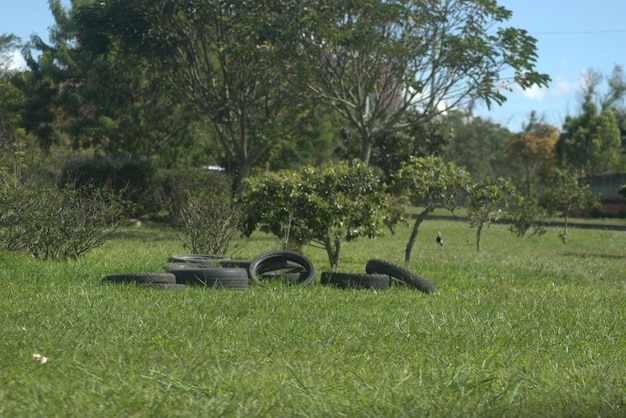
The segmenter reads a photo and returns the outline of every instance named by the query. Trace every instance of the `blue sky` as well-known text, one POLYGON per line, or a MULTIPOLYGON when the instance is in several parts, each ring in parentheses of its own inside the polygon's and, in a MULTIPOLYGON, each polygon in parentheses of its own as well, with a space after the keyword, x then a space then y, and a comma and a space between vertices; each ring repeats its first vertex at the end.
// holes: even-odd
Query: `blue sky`
MULTIPOLYGON (((580 104, 580 80, 585 70, 592 69, 606 76, 610 75, 615 65, 626 66, 626 0, 596 0, 587 2, 558 0, 499 0, 499 4, 511 10, 514 15, 505 25, 525 29, 538 40, 538 54, 537 70, 550 75, 552 79, 549 88, 522 91, 517 89, 507 94, 508 99, 506 103, 488 110, 483 106, 479 106, 474 110, 477 115, 490 118, 514 131, 519 131, 533 109, 548 122, 560 129, 566 116, 578 114, 580 104)), ((27 40, 33 32, 47 40, 48 29, 54 22, 46 0, 5 0, 0 9, 0 33, 13 33, 27 40)), ((63 4, 68 5, 70 0, 62 0, 63 4)))

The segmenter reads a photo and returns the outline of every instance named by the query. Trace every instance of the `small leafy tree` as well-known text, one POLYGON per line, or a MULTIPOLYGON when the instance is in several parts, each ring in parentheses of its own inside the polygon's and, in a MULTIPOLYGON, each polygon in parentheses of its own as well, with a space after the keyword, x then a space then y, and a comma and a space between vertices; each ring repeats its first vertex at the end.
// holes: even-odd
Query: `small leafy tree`
POLYGON ((546 232, 543 221, 546 215, 545 209, 540 206, 534 197, 526 197, 518 195, 514 197, 514 205, 509 209, 509 213, 512 223, 510 227, 510 231, 516 234, 518 238, 522 238, 530 229, 531 231, 530 236, 538 235, 542 235, 546 232))
POLYGON ((331 267, 336 268, 340 261, 341 244, 343 240, 351 240, 363 236, 373 238, 383 234, 390 211, 390 200, 384 185, 371 169, 361 162, 355 160, 351 162, 330 163, 319 167, 305 167, 299 171, 282 171, 267 174, 261 178, 246 179, 247 189, 239 199, 244 205, 246 214, 245 231, 248 236, 257 229, 270 233, 279 238, 285 248, 299 248, 310 243, 319 245, 326 250, 331 267))
POLYGON ((439 157, 416 158, 412 156, 408 162, 403 163, 393 178, 393 189, 395 193, 405 194, 414 202, 422 208, 420 213, 416 216, 408 243, 405 250, 405 261, 409 262, 411 258, 411 253, 418 234, 420 225, 428 214, 439 208, 447 209, 453 212, 457 207, 459 198, 470 179, 468 173, 463 169, 456 166, 452 163, 446 163, 439 157))
POLYGON ((500 177, 496 182, 489 179, 474 184, 467 188, 467 192, 469 199, 468 218, 471 225, 477 227, 476 238, 476 248, 479 252, 481 248, 481 236, 484 226, 491 224, 492 221, 497 220, 498 216, 502 213, 502 209, 506 207, 506 199, 507 195, 514 192, 514 187, 510 182, 500 177))
POLYGON ((571 212, 575 209, 579 209, 585 211, 590 211, 600 207, 600 195, 593 193, 590 185, 581 185, 578 181, 578 177, 573 170, 558 170, 555 175, 552 184, 547 193, 547 206, 551 214, 555 213, 564 218, 563 230, 560 234, 563 243, 566 244, 568 237, 568 222, 571 212))

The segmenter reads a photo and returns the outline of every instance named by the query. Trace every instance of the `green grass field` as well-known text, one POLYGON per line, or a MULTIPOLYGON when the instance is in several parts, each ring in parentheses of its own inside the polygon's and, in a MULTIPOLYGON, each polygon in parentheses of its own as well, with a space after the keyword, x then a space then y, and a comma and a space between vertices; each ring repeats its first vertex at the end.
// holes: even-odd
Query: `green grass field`
MULTIPOLYGON (((463 222, 427 221, 421 227, 411 263, 402 263, 409 228, 398 228, 396 235, 344 244, 340 271, 363 273, 367 259, 377 258, 400 264, 430 279, 439 289, 433 296, 399 285, 387 290, 341 290, 318 285, 306 288, 281 286, 251 287, 245 291, 190 288, 173 292, 101 284, 101 278, 107 274, 161 270, 168 255, 187 252, 169 231, 161 228, 123 229, 104 246, 71 263, 43 262, 0 252, 0 417, 196 417, 201 416, 370 417, 626 417, 626 235, 621 232, 570 230, 568 246, 560 243, 557 228, 540 237, 518 239, 502 225, 483 230, 482 253, 475 252, 474 230, 463 222), (436 231, 442 231, 445 247, 435 247, 436 231), (47 357, 46 365, 32 358, 34 353, 47 357)), ((247 259, 279 247, 273 238, 258 234, 228 256, 247 259)), ((305 248, 320 274, 329 265, 322 249, 305 248)))

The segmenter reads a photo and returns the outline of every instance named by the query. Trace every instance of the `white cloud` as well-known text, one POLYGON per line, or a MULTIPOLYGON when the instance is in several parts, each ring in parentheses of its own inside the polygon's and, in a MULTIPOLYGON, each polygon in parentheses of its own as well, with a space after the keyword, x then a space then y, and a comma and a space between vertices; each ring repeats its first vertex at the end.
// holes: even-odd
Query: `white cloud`
POLYGON ((14 50, 10 55, 9 64, 9 68, 13 70, 22 70, 26 68, 26 62, 21 54, 22 53, 18 50, 14 50))
POLYGON ((533 101, 542 101, 545 97, 547 90, 548 89, 537 87, 539 86, 532 86, 532 87, 525 90, 522 90, 522 95, 526 98, 533 101))
POLYGON ((566 78, 562 76, 557 76, 550 88, 550 92, 551 97, 556 98, 561 98, 570 97, 580 91, 582 79, 582 74, 576 79, 566 78))
POLYGON ((12 50, 14 51, 9 51, 5 53, 0 56, 0 67, 10 71, 13 70, 22 70, 26 69, 26 63, 19 50, 12 50))
POLYGON ((580 91, 584 75, 582 74, 576 79, 568 78, 562 75, 558 75, 550 82, 548 87, 541 88, 536 85, 523 91, 518 85, 513 88, 523 95, 523 98, 531 101, 540 102, 552 99, 559 99, 570 98, 580 91))

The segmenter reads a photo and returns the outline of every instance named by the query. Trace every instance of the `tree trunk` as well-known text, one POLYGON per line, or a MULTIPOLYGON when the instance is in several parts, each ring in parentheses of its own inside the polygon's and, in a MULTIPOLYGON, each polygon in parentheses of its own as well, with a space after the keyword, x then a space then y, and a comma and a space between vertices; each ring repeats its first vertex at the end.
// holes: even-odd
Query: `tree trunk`
POLYGON ((415 217, 415 222, 412 229, 410 237, 405 250, 405 262, 410 262, 411 258, 412 249, 416 241, 417 236, 419 231, 419 227, 428 213, 432 212, 432 210, 426 209, 419 214, 415 217))
POLYGON ((240 195, 244 191, 244 187, 243 180, 250 176, 251 171, 252 167, 252 162, 250 158, 245 159, 237 169, 237 173, 233 178, 232 191, 233 195, 240 195))
POLYGON ((333 245, 329 236, 324 239, 324 245, 326 250, 330 265, 332 270, 336 270, 338 266, 340 259, 341 240, 339 238, 335 238, 334 244, 335 248, 333 250, 333 245))
POLYGON ((372 148, 372 142, 370 138, 368 137, 363 137, 361 141, 361 151, 360 160, 367 166, 369 166, 372 148))
POLYGON ((480 243, 482 230, 483 228, 483 224, 481 224, 477 226, 476 241, 476 246, 477 252, 480 252, 480 243))
POLYGON ((563 244, 567 244, 568 225, 568 216, 567 211, 564 217, 564 227, 561 237, 563 244))

